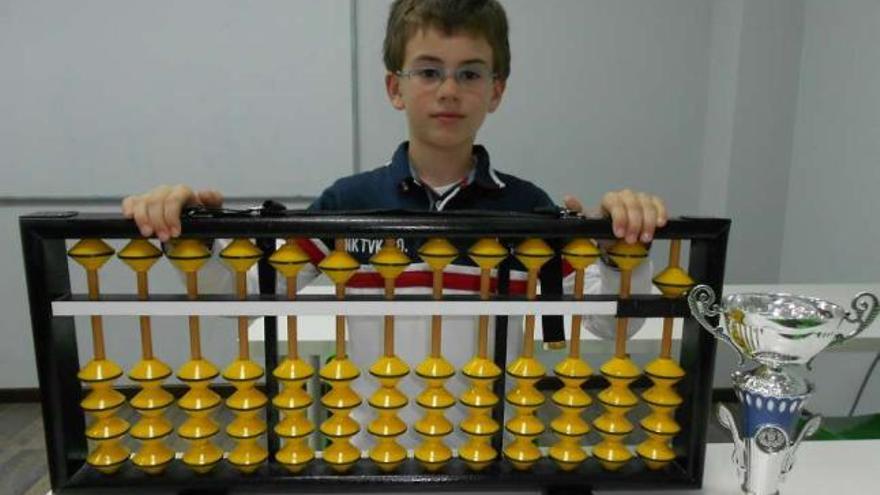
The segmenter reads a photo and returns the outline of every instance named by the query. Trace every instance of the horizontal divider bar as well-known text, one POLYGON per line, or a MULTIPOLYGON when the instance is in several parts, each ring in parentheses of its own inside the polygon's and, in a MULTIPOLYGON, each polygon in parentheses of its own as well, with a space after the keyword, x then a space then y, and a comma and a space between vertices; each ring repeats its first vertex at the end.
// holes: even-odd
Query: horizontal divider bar
POLYGON ((583 314, 602 315, 615 315, 617 311, 617 301, 536 301, 526 304, 521 301, 389 301, 382 300, 368 301, 335 300, 309 301, 107 301, 88 301, 66 300, 51 303, 54 316, 86 316, 90 315, 123 316, 274 316, 301 315, 420 316, 436 315, 451 316, 544 314, 553 315, 583 314))

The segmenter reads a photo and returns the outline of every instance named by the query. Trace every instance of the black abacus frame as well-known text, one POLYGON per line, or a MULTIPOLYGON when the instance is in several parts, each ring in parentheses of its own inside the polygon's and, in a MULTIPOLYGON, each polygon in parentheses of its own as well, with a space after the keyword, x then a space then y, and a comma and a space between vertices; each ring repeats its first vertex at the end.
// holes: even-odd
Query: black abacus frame
MULTIPOLYGON (((277 420, 277 412, 267 407, 269 462, 252 475, 243 475, 222 462, 208 475, 196 475, 175 461, 162 476, 148 476, 129 464, 113 476, 102 475, 85 463, 88 448, 85 436, 85 416, 79 405, 83 390, 77 378, 79 363, 73 317, 52 316, 52 301, 72 299, 65 240, 83 238, 125 239, 141 237, 133 222, 115 214, 86 214, 74 212, 50 212, 21 216, 20 226, 42 406, 50 480, 54 493, 115 493, 123 489, 129 493, 225 493, 231 491, 376 491, 430 489, 541 489, 549 493, 587 493, 594 489, 650 489, 699 488, 702 483, 716 341, 690 317, 685 300, 670 300, 650 295, 636 295, 618 304, 618 316, 685 318, 679 361, 687 376, 676 386, 681 394, 690 398, 676 412, 676 420, 686 427, 673 439, 678 458, 662 471, 650 471, 636 458, 617 472, 604 471, 592 457, 572 472, 559 471, 550 459, 544 458, 528 472, 519 472, 503 459, 481 472, 470 472, 459 458, 454 459, 440 473, 427 473, 411 458, 394 473, 384 474, 367 460, 361 460, 346 474, 334 474, 325 463, 316 460, 302 473, 293 475, 271 460, 279 442, 271 427, 277 420)), ((478 238, 482 237, 563 239, 578 237, 613 239, 609 221, 539 215, 475 214, 439 214, 392 212, 318 214, 292 213, 269 217, 236 215, 214 218, 209 215, 184 218, 182 227, 187 236, 198 238, 255 237, 265 250, 274 249, 274 240, 292 237, 416 237, 478 238)), ((671 219, 655 238, 691 240, 688 270, 692 277, 721 294, 730 221, 726 219, 690 218, 671 219)), ((266 317, 266 370, 274 369, 277 359, 277 335, 274 317, 266 317)), ((274 272, 264 260, 260 265, 261 293, 274 293, 274 272)), ((509 267, 506 263, 500 267, 498 299, 505 299, 509 267)), ((267 373, 267 391, 274 396, 278 387, 271 373, 267 373)), ((504 370, 504 352, 497 352, 495 359, 504 370)), ((498 328, 506 328, 506 317, 498 316, 498 328)), ((503 407, 497 407, 496 418, 503 419, 503 407)), ((504 383, 499 379, 495 393, 503 391, 504 383)), ((497 332, 497 339, 506 339, 506 332, 497 332)), ((506 349, 502 342, 496 341, 496 349, 506 349)), ((497 448, 502 440, 500 433, 495 439, 497 448)))

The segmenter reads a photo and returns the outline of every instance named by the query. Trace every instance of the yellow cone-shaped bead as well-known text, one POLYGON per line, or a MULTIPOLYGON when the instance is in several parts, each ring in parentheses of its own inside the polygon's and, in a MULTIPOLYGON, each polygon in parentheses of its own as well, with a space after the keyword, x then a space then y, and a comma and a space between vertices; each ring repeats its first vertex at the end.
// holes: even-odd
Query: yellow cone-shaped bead
POLYGON ((632 270, 648 257, 648 252, 644 245, 640 243, 629 244, 625 242, 621 241, 614 244, 608 251, 608 255, 617 265, 622 270, 632 270))
POLYGON ((370 259, 370 263, 374 265, 376 269, 384 279, 396 279, 406 268, 410 263, 410 259, 393 243, 385 243, 381 249, 370 259))
POLYGON ((72 258, 79 264, 88 270, 96 270, 103 266, 115 253, 114 249, 101 239, 83 239, 79 241, 68 251, 68 255, 72 258))
POLYGON ((472 245, 468 251, 468 255, 481 269, 490 270, 494 268, 508 256, 508 250, 494 238, 485 238, 472 245))
POLYGON ((345 284, 360 266, 356 259, 348 253, 344 251, 333 251, 323 259, 318 267, 324 273, 336 284, 345 284))
POLYGON ((514 253, 518 260, 529 270, 537 270, 553 257, 555 253, 543 240, 536 238, 531 238, 524 241, 517 246, 514 253))
POLYGON ((685 271, 678 267, 670 267, 654 277, 653 282, 666 298, 678 298, 695 286, 695 282, 685 271))
POLYGON ((182 239, 171 243, 171 250, 165 255, 177 268, 186 273, 193 273, 198 271, 210 258, 211 254, 209 250, 201 240, 195 239, 182 239))
POLYGON ((219 255, 222 260, 236 272, 245 272, 257 262, 262 255, 262 251, 252 242, 248 239, 239 238, 232 241, 226 248, 221 251, 219 255))
POLYGON ((307 254, 294 241, 288 241, 271 255, 268 263, 286 277, 295 277, 299 272, 310 260, 307 254))
POLYGON ((600 254, 600 251, 597 246, 587 239, 581 238, 576 238, 568 243, 562 250, 562 254, 565 260, 576 270, 583 270, 597 260, 600 254))
POLYGON ((450 242, 442 238, 431 238, 418 249, 418 253, 423 260, 435 271, 443 270, 448 265, 458 256, 458 251, 450 242))
POLYGON ((115 363, 109 360, 104 359, 102 360, 91 360, 78 372, 77 376, 81 381, 92 382, 114 380, 122 376, 123 372, 122 368, 115 363))
POLYGON ((136 239, 129 242, 123 249, 119 251, 118 256, 124 263, 137 272, 146 272, 151 268, 162 255, 161 250, 145 239, 136 239))

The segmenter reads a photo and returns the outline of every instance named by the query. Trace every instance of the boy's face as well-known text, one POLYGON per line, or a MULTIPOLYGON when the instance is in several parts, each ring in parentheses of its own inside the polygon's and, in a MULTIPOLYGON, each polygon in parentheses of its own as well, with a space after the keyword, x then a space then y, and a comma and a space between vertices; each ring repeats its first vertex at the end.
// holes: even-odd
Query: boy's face
POLYGON ((396 109, 406 111, 411 140, 421 145, 447 149, 472 144, 487 114, 493 112, 499 106, 506 83, 493 77, 493 50, 484 37, 474 37, 466 33, 448 34, 429 27, 418 32, 406 44, 403 71, 444 68, 449 77, 429 85, 424 77, 412 76, 408 77, 391 74, 386 74, 386 88, 392 104, 396 109), (480 73, 486 75, 481 84, 456 80, 455 74, 461 68, 461 75, 480 73))

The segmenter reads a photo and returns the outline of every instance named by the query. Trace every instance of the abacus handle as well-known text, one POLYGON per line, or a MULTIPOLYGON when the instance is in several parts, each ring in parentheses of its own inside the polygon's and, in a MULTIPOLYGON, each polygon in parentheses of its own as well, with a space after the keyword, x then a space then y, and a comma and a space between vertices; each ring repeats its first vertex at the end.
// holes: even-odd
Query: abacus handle
POLYGON ((688 303, 691 313, 701 326, 711 333, 715 338, 731 347, 735 352, 739 361, 738 365, 741 366, 745 363, 745 357, 743 353, 724 330, 722 326, 714 326, 707 321, 707 317, 715 317, 720 315, 722 310, 719 304, 715 303, 715 294, 711 287, 704 285, 698 285, 691 290, 688 295, 688 303))

